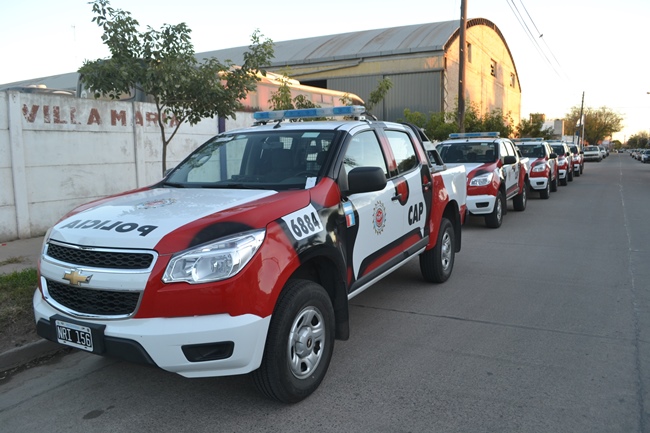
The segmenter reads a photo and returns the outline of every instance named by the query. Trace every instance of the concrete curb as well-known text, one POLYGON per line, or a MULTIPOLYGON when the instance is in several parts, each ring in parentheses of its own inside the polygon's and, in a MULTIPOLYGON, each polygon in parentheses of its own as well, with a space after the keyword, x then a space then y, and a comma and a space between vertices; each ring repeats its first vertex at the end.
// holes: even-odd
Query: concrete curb
POLYGON ((0 354, 0 372, 11 370, 25 365, 40 358, 54 354, 65 349, 66 347, 44 339, 42 339, 7 351, 0 354))

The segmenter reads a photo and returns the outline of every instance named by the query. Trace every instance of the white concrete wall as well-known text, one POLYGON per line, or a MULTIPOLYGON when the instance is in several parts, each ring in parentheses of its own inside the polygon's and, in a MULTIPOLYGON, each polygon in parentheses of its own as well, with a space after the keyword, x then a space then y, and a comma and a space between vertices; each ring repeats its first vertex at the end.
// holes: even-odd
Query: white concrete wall
MULTIPOLYGON (((144 103, 98 101, 62 96, 44 95, 1 91, 0 96, 0 242, 43 235, 56 221, 76 206, 98 198, 155 183, 162 178, 162 141, 156 119, 155 105, 144 103)), ((169 145, 167 153, 167 168, 171 168, 198 146, 218 132, 217 118, 204 120, 193 127, 184 123, 169 145)), ((225 129, 247 126, 253 122, 249 113, 239 113, 236 120, 227 120, 225 129)))

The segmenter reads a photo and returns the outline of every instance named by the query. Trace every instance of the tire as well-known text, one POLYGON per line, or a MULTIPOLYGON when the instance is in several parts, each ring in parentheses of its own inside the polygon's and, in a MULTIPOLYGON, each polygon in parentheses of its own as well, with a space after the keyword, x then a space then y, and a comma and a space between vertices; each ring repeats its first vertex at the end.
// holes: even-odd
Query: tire
POLYGON ((553 192, 557 192, 558 188, 558 176, 554 176, 556 177, 551 181, 550 190, 553 192))
MULTIPOLYGON (((568 179, 568 182, 572 182, 573 181, 574 171, 573 173, 573 168, 569 169, 571 170, 567 170, 567 174, 566 179, 568 179)), ((566 186, 566 183, 565 184, 566 186)))
POLYGON ((332 356, 334 343, 335 317, 331 301, 324 288, 315 282, 304 280, 290 280, 282 291, 276 305, 269 328, 261 367, 252 373, 253 380, 258 390, 266 396, 284 403, 293 403, 303 400, 316 390, 325 376, 332 356))
POLYGON ((450 220, 446 218, 442 218, 435 247, 420 254, 419 259, 421 272, 425 281, 433 283, 442 283, 448 280, 452 273, 455 259, 455 233, 454 228, 450 220))
POLYGON ((527 194, 528 186, 525 182, 521 191, 518 195, 513 198, 513 206, 515 211, 523 211, 526 209, 527 201, 527 194))
POLYGON ((550 197, 550 178, 548 183, 547 181, 547 185, 545 189, 540 191, 540 198, 545 199, 551 198, 550 197))
POLYGON ((493 211, 489 214, 485 216, 485 223, 487 227, 492 228, 498 228, 501 226, 504 213, 503 207, 505 206, 502 192, 499 190, 497 194, 493 211))
POLYGON ((563 186, 567 186, 568 184, 568 172, 563 179, 560 179, 560 185, 563 186))

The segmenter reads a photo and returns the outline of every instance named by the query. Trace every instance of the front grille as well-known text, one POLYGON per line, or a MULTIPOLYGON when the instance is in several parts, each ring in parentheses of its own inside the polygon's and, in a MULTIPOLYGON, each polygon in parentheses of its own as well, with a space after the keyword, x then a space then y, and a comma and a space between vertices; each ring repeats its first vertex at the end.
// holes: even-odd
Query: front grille
POLYGON ((50 297, 59 304, 73 311, 86 314, 107 316, 118 315, 129 315, 133 314, 138 304, 141 292, 137 292, 100 290, 72 286, 47 279, 47 291, 50 297))
POLYGON ((114 252, 82 249, 70 247, 52 243, 48 243, 47 255, 57 260, 79 266, 83 266, 100 268, 132 270, 141 269, 148 269, 153 261, 155 255, 148 253, 142 253, 114 252))

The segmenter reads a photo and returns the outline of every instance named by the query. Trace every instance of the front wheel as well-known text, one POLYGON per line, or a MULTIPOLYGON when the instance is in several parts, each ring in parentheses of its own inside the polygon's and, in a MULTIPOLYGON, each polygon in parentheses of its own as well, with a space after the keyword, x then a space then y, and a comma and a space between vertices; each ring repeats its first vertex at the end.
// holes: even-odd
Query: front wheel
POLYGON ((455 258, 455 236, 454 227, 448 218, 442 218, 435 247, 420 254, 419 259, 421 272, 426 282, 443 283, 450 277, 452 272, 455 258))
POLYGON ((290 280, 282 291, 272 316, 261 366, 251 374, 259 391, 268 397, 286 403, 295 403, 307 397, 317 389, 326 374, 333 353, 334 339, 335 317, 331 301, 324 288, 315 282, 304 280, 290 280))
POLYGON ((499 190, 496 197, 493 211, 489 214, 485 216, 485 222, 487 227, 492 228, 498 228, 501 226, 504 213, 504 206, 505 206, 502 192, 499 190))
POLYGON ((528 187, 527 183, 524 183, 524 184, 521 191, 518 195, 514 197, 513 202, 513 206, 516 211, 523 211, 526 209, 527 201, 527 191, 529 187, 528 187))
POLYGON ((556 175, 551 182, 551 187, 550 187, 552 192, 557 192, 558 188, 558 176, 556 175))

